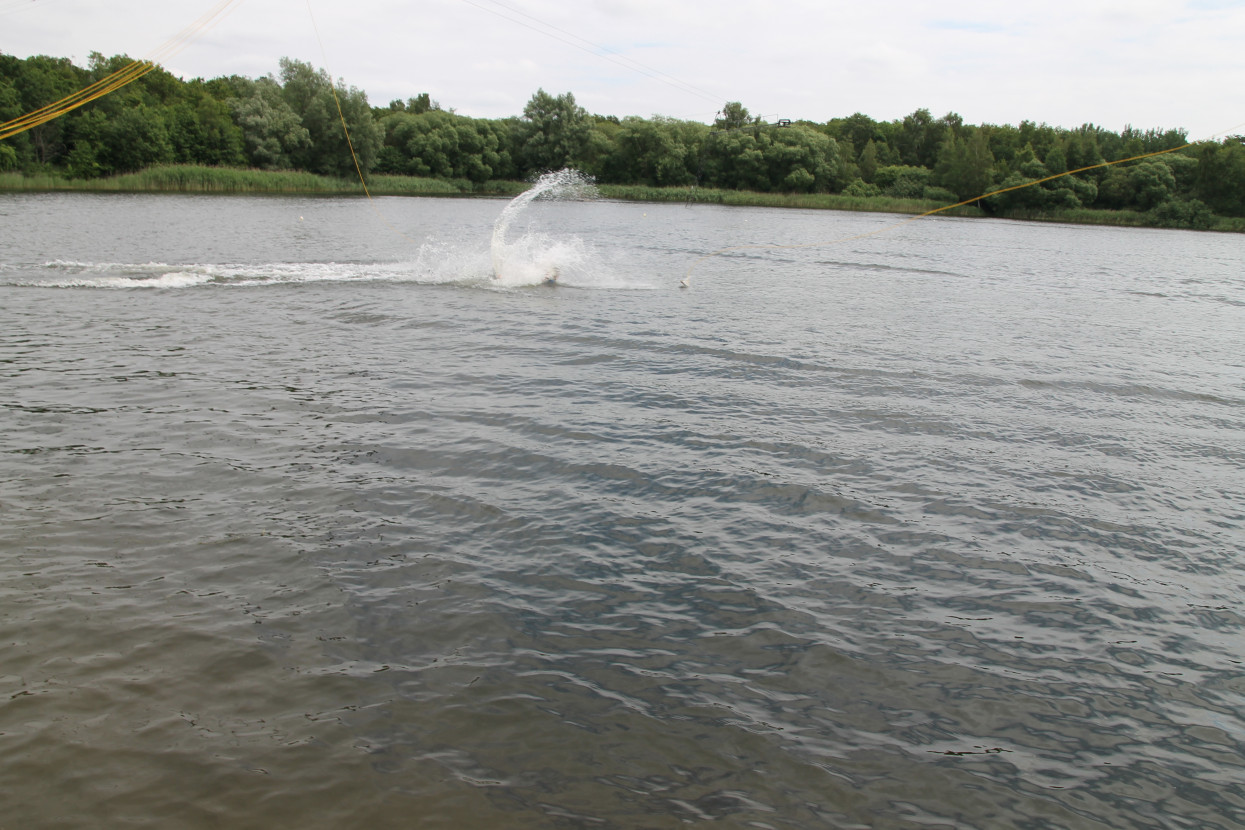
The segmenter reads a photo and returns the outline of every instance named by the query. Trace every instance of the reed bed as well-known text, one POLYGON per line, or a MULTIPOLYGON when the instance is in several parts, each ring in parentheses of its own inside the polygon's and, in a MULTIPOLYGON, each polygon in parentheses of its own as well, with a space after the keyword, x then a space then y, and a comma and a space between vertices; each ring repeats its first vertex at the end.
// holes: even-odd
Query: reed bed
MULTIPOLYGON (((18 173, 0 174, 0 190, 39 191, 224 193, 363 195, 364 189, 358 179, 329 177, 300 171, 272 171, 187 165, 168 165, 113 177, 96 179, 70 179, 44 174, 25 175, 18 173)), ((368 190, 374 195, 415 195, 438 196, 483 195, 511 195, 522 191, 527 185, 520 182, 487 182, 479 185, 466 180, 377 175, 368 180, 368 190)))
MULTIPOLYGON (((0 191, 150 192, 317 195, 365 195, 359 179, 331 177, 297 171, 272 171, 171 164, 104 179, 69 179, 50 174, 0 173, 0 191)), ((857 197, 834 194, 767 193, 708 188, 602 184, 597 189, 604 198, 629 201, 730 205, 740 206, 921 214, 943 207, 940 202, 886 197, 857 197)), ((514 196, 530 188, 530 182, 499 180, 477 183, 465 180, 375 174, 368 181, 368 191, 375 196, 514 196)), ((1016 210, 1000 216, 1011 219, 1097 225, 1148 227, 1157 225, 1153 217, 1143 212, 1081 209, 1044 212, 1016 210)), ((1245 233, 1245 217, 1214 216, 1209 231, 1245 233)), ((981 217, 987 215, 977 206, 966 205, 939 211, 942 216, 981 217)))
MULTIPOLYGON (((601 185, 597 188, 605 198, 637 201, 703 203, 742 206, 900 213, 905 214, 919 214, 942 207, 941 203, 923 200, 885 197, 857 197, 833 194, 768 193, 692 187, 655 187, 639 185, 601 185)), ((947 215, 968 216, 983 216, 983 212, 974 206, 963 206, 942 212, 947 215)))

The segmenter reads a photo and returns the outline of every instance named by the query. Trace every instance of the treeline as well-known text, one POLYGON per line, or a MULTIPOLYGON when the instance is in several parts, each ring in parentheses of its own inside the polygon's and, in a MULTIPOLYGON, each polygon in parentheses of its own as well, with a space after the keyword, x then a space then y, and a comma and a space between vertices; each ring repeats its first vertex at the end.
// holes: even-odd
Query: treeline
MULTIPOLYGON (((62 118, 0 142, 0 169, 87 179, 116 175, 159 165, 184 164, 300 171, 336 177, 357 174, 338 114, 338 101, 362 172, 470 181, 521 180, 544 171, 573 165, 605 184, 699 187, 781 193, 828 193, 954 202, 1005 189, 980 203, 987 212, 1020 215, 1084 208, 1143 212, 1157 225, 1210 227, 1212 215, 1245 216, 1245 146, 1240 135, 1117 166, 1099 167, 1015 190, 1008 188, 1085 167, 1181 147, 1189 140, 1183 130, 1110 131, 1088 124, 1072 130, 1024 121, 1019 126, 967 125, 954 113, 936 119, 925 108, 894 121, 877 121, 860 113, 826 122, 762 123, 738 102, 728 103, 712 125, 657 116, 621 118, 589 114, 567 94, 534 93, 520 116, 501 119, 470 118, 443 108, 424 94, 383 107, 370 107, 365 93, 303 62, 282 58, 277 76, 181 80, 161 69, 62 118)), ((130 59, 93 54, 85 69, 64 58, 0 56, 0 123, 15 118, 66 96, 127 65, 130 59)))

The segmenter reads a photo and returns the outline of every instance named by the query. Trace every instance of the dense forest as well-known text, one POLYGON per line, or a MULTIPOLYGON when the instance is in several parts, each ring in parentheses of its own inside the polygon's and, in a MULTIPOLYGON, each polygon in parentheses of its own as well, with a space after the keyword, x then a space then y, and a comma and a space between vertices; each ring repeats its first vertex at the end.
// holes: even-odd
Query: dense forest
MULTIPOLYGON (((573 165, 604 184, 701 187, 784 193, 835 193, 955 202, 1083 167, 1179 147, 1188 141, 1184 130, 1132 129, 1117 133, 1089 124, 1070 129, 1023 121, 1020 125, 967 125, 954 112, 936 119, 924 108, 894 121, 877 121, 861 113, 820 123, 799 121, 764 124, 738 102, 727 103, 713 125, 661 117, 589 115, 570 92, 555 96, 539 89, 515 118, 483 119, 462 116, 422 95, 372 108, 365 93, 304 62, 282 58, 277 76, 182 80, 159 68, 120 90, 59 118, 0 142, 0 170, 93 179, 169 164, 305 171, 332 176, 355 176, 354 162, 341 127, 334 90, 364 175, 394 174, 481 182, 526 179, 539 172, 573 165)), ((1208 228, 1213 214, 1245 217, 1245 138, 1236 136, 1121 165, 1097 168, 992 196, 980 204, 987 212, 1008 214, 1082 208, 1147 212, 1158 225, 1208 228)), ((125 66, 131 59, 93 54, 85 69, 64 58, 0 56, 0 124, 63 98, 125 66)))

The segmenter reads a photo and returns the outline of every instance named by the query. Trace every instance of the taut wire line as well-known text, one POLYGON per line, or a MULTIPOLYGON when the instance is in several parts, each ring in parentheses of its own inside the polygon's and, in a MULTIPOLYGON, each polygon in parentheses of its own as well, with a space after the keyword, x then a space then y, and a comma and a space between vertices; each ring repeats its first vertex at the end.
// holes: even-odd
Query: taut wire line
POLYGON ((0 125, 0 139, 5 139, 52 120, 70 111, 110 93, 141 77, 156 68, 154 64, 144 61, 134 61, 128 65, 83 89, 44 107, 0 125))
POLYGON ((206 13, 144 59, 136 60, 85 88, 30 113, 0 124, 0 139, 8 138, 52 120, 110 93, 142 77, 157 68, 156 60, 167 60, 185 48, 191 41, 204 33, 223 18, 223 14, 242 0, 221 0, 206 13))
POLYGON ((828 246, 862 239, 882 234, 929 216, 1000 194, 1029 187, 1078 173, 1175 152, 1235 131, 1245 126, 1243 122, 1202 139, 1164 150, 1151 152, 1113 161, 1105 161, 996 190, 968 199, 920 213, 896 223, 875 230, 836 239, 797 244, 762 244, 729 246, 698 257, 688 267, 683 280, 689 280, 692 272, 699 263, 729 252, 748 250, 788 250, 828 246))
POLYGON ((420 244, 389 222, 377 205, 368 187, 351 138, 332 76, 328 68, 327 54, 312 10, 310 0, 306 0, 307 10, 320 48, 325 71, 329 76, 329 84, 356 171, 369 204, 381 222, 396 234, 409 242, 416 245, 420 244))

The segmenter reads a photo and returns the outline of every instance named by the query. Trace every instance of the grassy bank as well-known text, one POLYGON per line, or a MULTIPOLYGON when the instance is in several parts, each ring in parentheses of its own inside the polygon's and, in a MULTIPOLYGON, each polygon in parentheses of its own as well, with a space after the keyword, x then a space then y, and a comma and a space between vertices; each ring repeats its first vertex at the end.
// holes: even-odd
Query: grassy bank
MULTIPOLYGON (((298 171, 269 171, 184 165, 173 165, 152 168, 134 173, 99 179, 70 179, 53 175, 0 174, 0 191, 150 192, 363 195, 363 189, 358 179, 329 177, 298 171)), ((469 181, 401 176, 373 176, 367 186, 373 195, 462 196, 467 195, 512 195, 523 191, 528 185, 521 182, 492 182, 476 184, 469 181)))
MULTIPOLYGON (((1158 222, 1151 214, 1129 210, 1108 210, 1083 208, 1044 212, 1017 210, 1002 214, 1000 218, 1028 221, 1054 222, 1072 224, 1126 227, 1172 227, 1158 222)), ((1219 232, 1245 233, 1245 217, 1234 217, 1211 215, 1209 226, 1197 229, 1219 232)))
MULTIPOLYGON (((50 174, 0 173, 0 191, 151 192, 254 194, 364 195, 358 179, 329 177, 297 171, 268 171, 183 165, 171 165, 103 179, 70 179, 50 174)), ((740 206, 921 214, 941 207, 940 202, 886 197, 856 197, 834 194, 784 194, 691 187, 653 187, 641 185, 599 185, 599 191, 604 198, 633 201, 712 204, 740 206)), ((467 180, 376 175, 369 180, 368 189, 374 195, 429 196, 514 196, 528 188, 530 183, 515 181, 491 181, 479 184, 467 180)), ((1082 209, 1045 212, 1015 211, 1001 217, 1010 219, 1115 226, 1152 227, 1158 224, 1149 213, 1082 209)), ((1245 217, 1213 217, 1209 231, 1245 232, 1245 217)), ((941 211, 939 215, 969 217, 986 216, 979 208, 969 205, 941 211)))
MULTIPOLYGON (((940 207, 941 203, 915 199, 901 199, 882 196, 874 197, 856 197, 834 194, 767 193, 688 187, 673 187, 661 188, 638 185, 601 185, 597 188, 605 198, 653 202, 668 202, 701 203, 741 206, 838 210, 866 212, 889 212, 905 214, 920 214, 940 207)), ((976 207, 964 206, 945 211, 944 215, 963 216, 984 216, 983 212, 976 207)))

